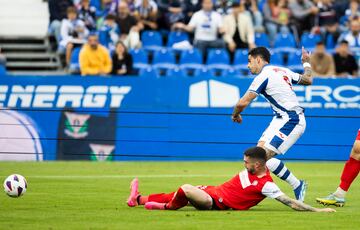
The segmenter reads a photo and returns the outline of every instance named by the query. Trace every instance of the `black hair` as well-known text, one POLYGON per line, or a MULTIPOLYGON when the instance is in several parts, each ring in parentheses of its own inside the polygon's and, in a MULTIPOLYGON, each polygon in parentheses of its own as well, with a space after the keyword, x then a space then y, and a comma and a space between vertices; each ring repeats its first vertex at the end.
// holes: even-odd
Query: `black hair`
POLYGON ((263 163, 265 163, 267 159, 267 157, 265 149, 261 147, 256 146, 248 149, 244 152, 244 156, 246 156, 252 159, 258 160, 262 162, 263 163))
POLYGON ((325 45, 326 44, 322 41, 318 41, 316 44, 317 46, 321 45, 325 45))
POLYGON ((270 55, 271 57, 269 50, 267 48, 263 47, 257 47, 252 49, 251 49, 249 53, 249 55, 255 58, 256 57, 260 57, 265 61, 269 63, 270 63, 270 55))
POLYGON ((342 40, 341 39, 340 44, 344 44, 348 45, 349 44, 348 41, 344 40, 342 40))

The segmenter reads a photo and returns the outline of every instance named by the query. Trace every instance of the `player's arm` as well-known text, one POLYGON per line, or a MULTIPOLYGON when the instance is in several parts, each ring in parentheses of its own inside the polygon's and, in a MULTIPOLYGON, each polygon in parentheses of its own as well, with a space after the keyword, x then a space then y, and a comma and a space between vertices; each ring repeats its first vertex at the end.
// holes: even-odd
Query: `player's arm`
POLYGON ((247 91, 243 97, 238 101, 234 108, 232 115, 232 120, 235 122, 240 123, 242 122, 242 118, 240 114, 257 96, 257 94, 251 91, 247 91))
POLYGON ((310 63, 310 55, 303 47, 302 49, 302 56, 301 60, 304 67, 304 73, 300 76, 300 80, 298 83, 298 84, 303 85, 311 85, 313 81, 313 72, 310 63))
POLYGON ((315 208, 309 205, 298 201, 288 197, 289 196, 283 195, 276 197, 275 199, 280 202, 287 206, 288 206, 297 211, 303 211, 322 212, 336 212, 336 210, 329 208, 315 208))

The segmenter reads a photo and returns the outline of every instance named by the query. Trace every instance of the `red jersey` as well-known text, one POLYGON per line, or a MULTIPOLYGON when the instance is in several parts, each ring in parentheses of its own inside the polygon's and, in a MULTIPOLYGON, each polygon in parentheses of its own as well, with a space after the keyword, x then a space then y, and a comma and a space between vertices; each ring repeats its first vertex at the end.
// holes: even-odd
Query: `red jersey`
POLYGON ((209 186, 203 189, 214 199, 217 206, 221 209, 231 208, 238 210, 246 210, 256 205, 264 199, 265 197, 276 198, 283 194, 277 185, 273 181, 270 175, 269 171, 267 171, 266 175, 260 178, 255 175, 250 174, 246 169, 228 181, 221 185, 217 186, 209 186))
POLYGON ((360 129, 359 129, 356 139, 356 140, 360 140, 360 129))

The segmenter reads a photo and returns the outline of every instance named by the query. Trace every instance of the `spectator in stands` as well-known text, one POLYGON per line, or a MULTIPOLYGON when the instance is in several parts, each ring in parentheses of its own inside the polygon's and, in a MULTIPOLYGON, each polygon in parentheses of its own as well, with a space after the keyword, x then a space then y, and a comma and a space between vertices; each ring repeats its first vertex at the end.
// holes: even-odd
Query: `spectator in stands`
POLYGON ((354 56, 350 54, 348 42, 344 40, 342 41, 341 41, 337 49, 336 48, 336 52, 333 56, 335 64, 336 70, 336 75, 339 76, 350 76, 348 75, 357 76, 358 74, 358 64, 357 64, 354 56))
POLYGON ((275 41, 276 36, 278 32, 285 33, 290 33, 290 29, 289 26, 291 13, 289 9, 288 8, 288 1, 286 0, 269 0, 268 2, 264 4, 263 10, 265 22, 265 26, 269 36, 270 44, 273 45, 275 41))
POLYGON ((295 25, 297 29, 298 35, 301 36, 304 31, 311 31, 312 27, 316 24, 314 20, 316 15, 318 14, 319 10, 310 0, 294 0, 289 3, 289 8, 291 12, 292 17, 295 23, 295 25))
POLYGON ((231 54, 232 57, 236 49, 251 49, 255 47, 255 39, 254 30, 251 17, 245 10, 244 4, 234 3, 232 5, 232 13, 224 17, 224 23, 223 21, 225 31, 224 35, 224 39, 231 54))
POLYGON ((317 2, 317 6, 319 10, 319 12, 317 15, 317 25, 321 27, 322 26, 332 24, 336 22, 337 22, 337 17, 335 7, 332 0, 320 0, 317 2))
POLYGON ((350 31, 344 33, 340 36, 339 41, 346 40, 351 48, 354 47, 359 48, 360 46, 360 21, 357 19, 353 19, 350 23, 350 31))
POLYGON ((153 0, 139 0, 135 5, 135 10, 134 15, 137 20, 142 24, 145 30, 155 30, 159 27, 156 21, 157 19, 158 8, 156 2, 153 0))
POLYGON ((254 27, 254 30, 257 32, 264 32, 263 21, 264 20, 263 17, 262 12, 259 11, 257 1, 255 0, 241 0, 240 2, 245 4, 245 7, 248 12, 250 12, 250 16, 251 15, 254 27))
POLYGON ((200 10, 201 10, 202 6, 202 1, 200 0, 183 0, 183 7, 185 14, 185 23, 187 24, 190 20, 194 13, 200 10))
POLYGON ((67 17, 67 11, 68 7, 73 6, 73 4, 72 0, 65 0, 61 1, 57 0, 48 0, 48 4, 50 17, 49 34, 55 36, 58 45, 60 43, 61 37, 60 31, 61 29, 61 21, 67 17))
POLYGON ((119 4, 118 11, 118 15, 117 20, 116 20, 120 30, 120 40, 124 43, 127 48, 132 49, 139 48, 141 45, 140 36, 139 32, 143 29, 143 25, 137 21, 137 20, 134 16, 130 15, 129 8, 127 2, 123 1, 122 0, 119 4))
POLYGON ((105 18, 105 20, 99 31, 99 39, 100 43, 110 50, 114 50, 116 42, 117 43, 119 39, 120 30, 116 22, 116 16, 112 14, 108 14, 105 18))
POLYGON ((86 26, 89 31, 93 31, 96 30, 96 9, 94 6, 90 6, 90 0, 81 0, 80 4, 78 7, 78 18, 84 22, 86 26))
POLYGON ((223 39, 218 38, 218 34, 223 34, 224 30, 221 15, 213 10, 213 4, 212 0, 203 0, 202 5, 202 9, 194 14, 193 15, 188 25, 181 23, 176 23, 173 28, 176 29, 182 29, 188 32, 195 32, 194 39, 194 47, 200 49, 205 56, 206 52, 208 48, 225 48, 226 45, 223 39))
POLYGON ((97 10, 96 16, 103 19, 109 14, 116 14, 117 9, 119 0, 101 0, 101 8, 97 10))
MULTIPOLYGON (((224 0, 218 0, 220 1, 216 1, 215 5, 214 9, 215 8, 218 13, 224 16, 230 13, 231 13, 232 3, 233 3, 232 1, 224 0)), ((240 2, 233 2, 238 4, 240 2)))
POLYGON ((86 39, 89 33, 88 29, 86 28, 85 24, 82 20, 78 19, 77 18, 77 11, 75 7, 69 7, 67 10, 67 18, 62 20, 61 29, 61 39, 60 43, 59 50, 60 53, 64 53, 65 50, 66 52, 66 65, 69 65, 72 49, 76 46, 80 46, 86 42, 86 39))
POLYGON ((335 76, 335 68, 334 61, 332 56, 326 52, 326 49, 324 44, 322 41, 318 42, 316 46, 313 54, 312 54, 310 59, 310 63, 313 69, 313 75, 317 77, 328 77, 335 76))
POLYGON ((173 0, 169 5, 168 11, 169 12, 165 13, 165 28, 168 30, 170 30, 173 24, 180 22, 184 23, 185 21, 185 15, 181 6, 180 1, 176 0, 173 0))
POLYGON ((132 57, 128 52, 126 46, 120 41, 116 44, 116 48, 114 53, 112 56, 112 74, 115 75, 131 75, 132 73, 133 65, 133 61, 132 57))
POLYGON ((345 25, 352 20, 360 17, 360 9, 359 0, 350 0, 348 9, 346 9, 344 15, 341 19, 343 25, 345 25))
POLYGON ((336 45, 339 38, 341 34, 340 30, 339 25, 337 22, 333 22, 335 23, 324 25, 320 30, 320 32, 323 40, 326 44, 326 47, 330 49, 335 48, 336 45))
POLYGON ((98 35, 94 33, 88 37, 88 42, 82 48, 80 52, 79 59, 81 75, 106 75, 110 73, 112 69, 112 64, 109 52, 104 46, 100 45, 98 39, 98 35))

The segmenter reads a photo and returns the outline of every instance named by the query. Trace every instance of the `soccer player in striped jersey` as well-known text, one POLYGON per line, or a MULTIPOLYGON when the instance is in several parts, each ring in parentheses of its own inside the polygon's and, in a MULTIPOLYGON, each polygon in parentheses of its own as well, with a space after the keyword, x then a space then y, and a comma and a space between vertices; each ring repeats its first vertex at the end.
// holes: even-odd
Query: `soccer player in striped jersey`
POLYGON ((345 198, 346 194, 355 178, 356 178, 360 170, 360 128, 357 135, 357 136, 353 145, 353 147, 350 154, 349 160, 346 162, 342 172, 340 184, 334 193, 333 193, 326 197, 322 198, 316 198, 316 202, 326 205, 334 205, 340 207, 344 206, 345 204, 345 198))
POLYGON ((248 57, 248 67, 252 73, 257 75, 251 84, 248 90, 235 106, 232 116, 232 120, 238 123, 242 122, 241 114, 248 105, 260 94, 264 96, 269 102, 274 113, 274 117, 268 127, 264 132, 258 142, 258 146, 263 147, 266 151, 268 160, 266 164, 269 170, 283 180, 289 183, 293 189, 297 200, 304 201, 306 189, 306 182, 298 179, 285 167, 283 162, 273 156, 279 154, 283 154, 298 140, 305 130, 306 124, 304 113, 304 109, 300 106, 293 88, 293 84, 308 85, 312 85, 312 70, 309 63, 310 57, 309 53, 302 48, 302 55, 301 59, 304 67, 304 72, 302 75, 293 72, 287 68, 270 65, 270 52, 264 47, 258 47, 251 50, 248 57))
POLYGON ((241 210, 247 210, 256 205, 267 197, 272 198, 298 211, 329 212, 335 212, 335 210, 330 208, 321 209, 312 207, 302 202, 292 199, 285 195, 273 181, 266 166, 267 155, 264 149, 260 147, 254 147, 245 151, 244 156, 244 165, 246 169, 241 172, 228 181, 218 186, 193 186, 189 184, 182 185, 177 191, 167 194, 163 193, 159 194, 153 194, 146 196, 138 194, 138 181, 136 178, 131 182, 130 193, 127 203, 129 207, 134 207, 140 205, 144 205, 146 209, 153 210, 176 210, 188 205, 189 203, 196 208, 200 210, 224 210, 228 209, 241 210))

